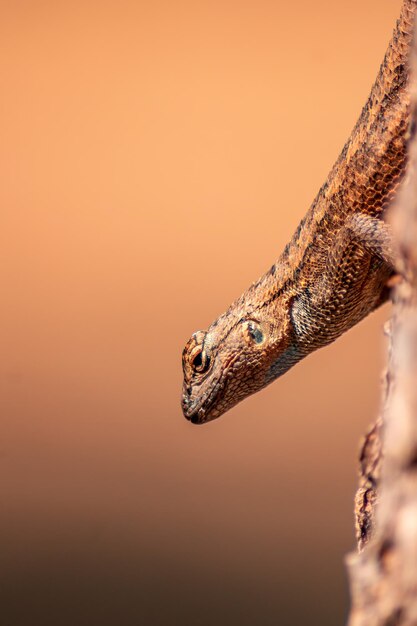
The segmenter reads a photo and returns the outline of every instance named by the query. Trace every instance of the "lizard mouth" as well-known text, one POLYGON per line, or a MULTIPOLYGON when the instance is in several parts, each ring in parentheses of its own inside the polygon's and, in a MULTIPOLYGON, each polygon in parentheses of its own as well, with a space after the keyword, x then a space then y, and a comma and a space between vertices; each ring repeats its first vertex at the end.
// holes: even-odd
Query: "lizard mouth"
POLYGON ((185 418, 193 424, 202 424, 220 416, 222 411, 217 409, 211 413, 211 410, 215 404, 219 403, 225 394, 226 388, 224 381, 218 381, 214 386, 213 390, 204 394, 196 401, 191 401, 186 391, 183 392, 182 401, 182 409, 185 418))
POLYGON ((223 383, 222 385, 214 389, 211 393, 205 394, 195 402, 190 403, 188 395, 184 392, 182 399, 182 409, 185 418, 193 424, 202 424, 219 416, 220 413, 210 416, 210 411, 215 403, 219 401, 224 394, 225 386, 223 383))
POLYGON ((235 356, 230 359, 222 375, 217 379, 211 381, 212 390, 204 393, 193 402, 184 387, 182 398, 182 409, 185 418, 193 424, 202 424, 219 417, 229 408, 225 406, 221 407, 221 402, 226 394, 227 388, 227 374, 230 369, 239 356, 235 356))

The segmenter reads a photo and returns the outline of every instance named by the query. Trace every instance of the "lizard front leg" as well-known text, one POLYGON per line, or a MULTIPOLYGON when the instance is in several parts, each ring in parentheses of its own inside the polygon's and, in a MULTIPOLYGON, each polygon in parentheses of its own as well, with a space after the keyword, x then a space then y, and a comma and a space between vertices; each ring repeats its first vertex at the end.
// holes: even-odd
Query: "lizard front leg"
POLYGON ((390 227, 387 223, 380 219, 363 214, 355 214, 349 217, 345 225, 346 229, 350 232, 352 239, 360 244, 367 250, 381 259, 388 265, 395 269, 397 256, 395 252, 395 247, 392 232, 390 227))

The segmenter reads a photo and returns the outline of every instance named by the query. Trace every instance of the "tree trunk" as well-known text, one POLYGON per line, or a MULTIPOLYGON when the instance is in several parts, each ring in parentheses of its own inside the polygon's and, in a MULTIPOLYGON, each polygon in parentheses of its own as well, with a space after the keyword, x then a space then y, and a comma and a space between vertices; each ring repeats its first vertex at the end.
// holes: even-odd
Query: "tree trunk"
POLYGON ((348 626, 417 626, 417 46, 415 37, 411 62, 412 118, 409 145, 409 163, 406 181, 391 213, 391 221, 399 251, 398 269, 403 277, 393 289, 393 316, 388 328, 389 354, 382 412, 376 424, 366 436, 361 455, 361 478, 356 500, 357 533, 359 553, 349 555, 347 560, 351 587, 352 605, 348 626))

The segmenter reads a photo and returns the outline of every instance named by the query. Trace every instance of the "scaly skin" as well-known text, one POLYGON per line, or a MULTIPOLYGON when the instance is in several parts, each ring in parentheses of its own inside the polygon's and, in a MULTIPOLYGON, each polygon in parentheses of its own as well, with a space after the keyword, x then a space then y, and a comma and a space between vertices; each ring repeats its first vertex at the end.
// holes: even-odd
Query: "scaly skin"
POLYGON ((262 389, 311 352, 330 343, 385 301, 388 296, 387 282, 393 273, 389 234, 382 219, 397 190, 406 167, 406 143, 410 114, 410 98, 408 90, 408 60, 417 0, 404 0, 400 17, 369 98, 353 131, 341 154, 309 210, 277 262, 218 318, 207 330, 194 333, 184 349, 183 362, 184 379, 182 401, 183 415, 193 423, 201 424, 218 417, 247 396, 262 389))

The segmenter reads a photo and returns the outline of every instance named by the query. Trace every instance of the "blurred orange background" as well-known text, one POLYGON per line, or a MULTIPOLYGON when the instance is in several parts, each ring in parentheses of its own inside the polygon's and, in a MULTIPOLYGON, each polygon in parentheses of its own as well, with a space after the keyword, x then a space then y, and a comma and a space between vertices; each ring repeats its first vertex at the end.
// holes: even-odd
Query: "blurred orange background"
POLYGON ((400 0, 217 2, 50 2, 2 3, 0 34, 1 83, 0 214, 2 308, 0 313, 1 499, 1 622, 7 626, 36 625, 256 626, 344 623, 348 598, 343 556, 354 547, 353 509, 358 441, 378 410, 384 347, 382 327, 390 308, 386 306, 326 349, 314 354, 268 388, 207 426, 195 427, 184 420, 180 410, 181 350, 192 332, 207 325, 276 259, 325 179, 357 119, 375 77, 400 10, 400 0))

